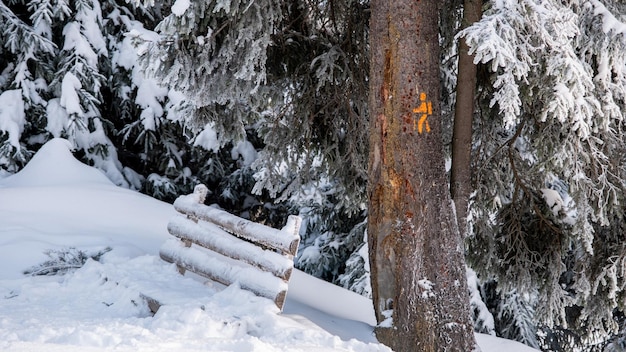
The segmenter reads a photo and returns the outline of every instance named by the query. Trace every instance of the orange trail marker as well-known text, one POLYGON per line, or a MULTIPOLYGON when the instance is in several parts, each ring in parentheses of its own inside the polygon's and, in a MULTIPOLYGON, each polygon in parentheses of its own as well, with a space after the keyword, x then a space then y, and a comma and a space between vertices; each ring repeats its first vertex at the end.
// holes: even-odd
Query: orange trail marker
POLYGON ((422 134, 425 126, 426 132, 430 132, 431 130, 427 119, 429 115, 432 115, 432 104, 430 101, 426 101, 426 93, 420 93, 420 99, 421 103, 419 107, 413 109, 413 113, 420 113, 422 114, 418 120, 420 121, 414 120, 414 130, 417 126, 418 134, 422 134))

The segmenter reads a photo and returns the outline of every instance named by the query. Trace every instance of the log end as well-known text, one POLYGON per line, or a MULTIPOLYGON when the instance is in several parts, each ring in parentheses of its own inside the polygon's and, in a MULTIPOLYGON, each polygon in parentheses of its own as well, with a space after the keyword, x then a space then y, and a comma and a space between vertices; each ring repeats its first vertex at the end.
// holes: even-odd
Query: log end
POLYGON ((279 309, 281 313, 283 310, 284 304, 286 300, 287 291, 286 290, 282 290, 284 291, 279 292, 274 300, 275 304, 279 309))
POLYGON ((199 184, 194 187, 194 191, 193 194, 199 204, 204 204, 206 197, 208 193, 208 188, 203 184, 199 184))

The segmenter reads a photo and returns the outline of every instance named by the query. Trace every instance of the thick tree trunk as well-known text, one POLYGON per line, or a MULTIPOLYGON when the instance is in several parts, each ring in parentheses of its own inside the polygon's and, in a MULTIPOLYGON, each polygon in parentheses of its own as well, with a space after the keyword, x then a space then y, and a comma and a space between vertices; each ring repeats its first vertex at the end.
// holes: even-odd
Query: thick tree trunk
POLYGON ((462 239, 457 227, 445 172, 439 107, 440 83, 439 79, 438 0, 372 0, 371 7, 370 135, 368 236, 369 242, 373 298, 378 322, 377 335, 380 341, 398 352, 433 351, 472 351, 475 343, 470 317, 462 239))
MULTIPOLYGON (((459 44, 459 56, 454 124, 452 144, 452 161, 450 181, 450 190, 456 209, 459 228, 464 238, 466 231, 466 224, 468 200, 471 189, 471 159, 472 137, 472 125, 474 110, 474 101, 476 81, 476 66, 473 62, 473 57, 468 54, 469 49, 464 38, 461 38, 459 44)), ((463 27, 466 27, 480 20, 482 9, 482 0, 464 0, 463 27)))

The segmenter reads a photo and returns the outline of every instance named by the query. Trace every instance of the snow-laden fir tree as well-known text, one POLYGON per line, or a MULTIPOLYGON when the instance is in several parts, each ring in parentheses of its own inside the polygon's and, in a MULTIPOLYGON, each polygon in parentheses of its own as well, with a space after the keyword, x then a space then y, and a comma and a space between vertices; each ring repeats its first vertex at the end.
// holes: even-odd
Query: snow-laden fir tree
POLYGON ((184 93, 187 103, 185 122, 198 130, 213 128, 218 136, 218 142, 222 145, 232 140, 240 140, 245 138, 245 126, 248 115, 263 110, 268 103, 265 94, 257 94, 266 80, 266 66, 267 50, 281 14, 279 1, 274 0, 252 1, 204 1, 190 2, 181 0, 173 4, 171 13, 160 22, 154 30, 160 35, 155 38, 137 36, 137 40, 142 42, 141 62, 146 76, 159 78, 163 85, 184 93))
POLYGON ((468 254, 472 265, 483 278, 495 278, 502 294, 529 294, 535 313, 533 323, 545 327, 544 331, 563 328, 582 333, 580 344, 587 344, 616 333, 619 327, 614 317, 615 310, 623 310, 625 301, 623 263, 626 253, 619 237, 624 210, 624 140, 623 135, 626 94, 626 3, 617 1, 504 1, 488 1, 482 20, 462 32, 481 67, 479 81, 479 104, 481 119, 477 122, 475 141, 475 188, 470 209, 470 221, 473 226, 468 254))
MULTIPOLYGON (((104 171, 118 185, 136 188, 161 199, 172 200, 182 193, 187 193, 199 182, 214 184, 225 190, 236 184, 229 177, 239 169, 230 152, 211 154, 199 146, 200 138, 192 144, 183 126, 179 108, 184 100, 181 93, 156 84, 155 80, 144 77, 137 64, 137 48, 133 45, 134 35, 155 36, 148 28, 154 28, 171 6, 168 1, 148 6, 110 1, 42 1, 15 1, 0 4, 2 31, 0 95, 3 103, 0 113, 0 173, 13 173, 19 170, 42 144, 54 137, 68 138, 75 144, 77 156, 104 171)), ((204 136, 204 144, 210 144, 211 139, 204 136)))
POLYGON ((0 118, 0 168, 14 173, 22 167, 34 150, 51 138, 62 137, 70 140, 84 160, 102 169, 117 185, 140 188, 138 175, 119 163, 116 149, 112 140, 116 132, 114 126, 117 116, 110 116, 110 107, 121 105, 110 93, 112 70, 111 59, 122 36, 123 22, 127 25, 136 21, 134 13, 147 18, 152 16, 151 10, 118 4, 114 1, 92 1, 86 0, 64 1, 17 1, 0 4, 0 23, 2 27, 2 71, 0 82, 0 96, 12 104, 4 104, 0 118))
POLYGON ((27 147, 22 146, 20 139, 25 130, 34 129, 38 131, 45 122, 46 94, 48 83, 44 77, 52 77, 53 67, 49 63, 58 51, 58 47, 51 41, 50 24, 45 21, 54 9, 48 3, 44 3, 42 8, 37 14, 33 14, 34 20, 34 26, 27 23, 2 1, 0 5, 0 26, 4 29, 0 33, 0 41, 2 45, 0 49, 0 66, 3 70, 0 74, 0 102, 2 102, 0 110, 0 168, 12 173, 20 169, 29 159, 31 153, 27 147), (27 120, 26 115, 38 117, 27 120))
POLYGON ((130 186, 117 159, 116 151, 105 130, 108 120, 100 111, 99 106, 102 101, 102 87, 106 85, 107 77, 101 73, 100 62, 109 56, 105 35, 102 31, 103 17, 99 2, 84 0, 76 0, 71 7, 66 7, 63 12, 57 13, 62 20, 64 15, 69 19, 62 27, 62 45, 58 54, 58 63, 49 89, 57 99, 51 99, 48 103, 48 131, 55 137, 68 138, 76 148, 85 152, 88 160, 99 167, 118 185, 130 186))
MULTIPOLYGON (((368 34, 369 2, 349 0, 311 2, 293 1, 283 5, 283 19, 280 31, 273 36, 275 44, 270 47, 268 76, 277 95, 273 99, 277 107, 262 116, 259 132, 266 146, 259 156, 256 191, 264 188, 281 199, 289 199, 307 221, 297 266, 349 288, 355 282, 368 282, 358 251, 363 242, 363 222, 365 213, 366 168, 368 115, 367 110, 368 34), (347 263, 348 257, 354 257, 356 267, 347 263)), ((360 286, 367 292, 369 288, 360 286)))
POLYGON ((224 1, 190 2, 180 0, 173 4, 171 14, 157 25, 155 39, 135 35, 136 43, 142 48, 140 60, 145 75, 185 95, 185 103, 178 107, 186 128, 194 135, 197 143, 209 149, 223 147, 237 149, 240 143, 252 143, 260 150, 249 169, 254 171, 254 188, 250 190, 258 197, 286 202, 296 211, 307 217, 299 265, 308 271, 331 280, 337 280, 344 270, 345 262, 363 241, 363 233, 354 228, 363 221, 365 207, 367 128, 367 34, 368 2, 353 0, 316 1, 224 1))

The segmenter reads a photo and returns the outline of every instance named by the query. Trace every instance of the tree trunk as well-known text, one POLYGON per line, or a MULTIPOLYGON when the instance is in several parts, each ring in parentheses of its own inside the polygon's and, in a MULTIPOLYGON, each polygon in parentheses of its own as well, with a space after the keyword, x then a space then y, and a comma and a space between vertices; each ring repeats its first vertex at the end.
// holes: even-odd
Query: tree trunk
POLYGON ((374 306, 379 326, 376 331, 379 340, 397 352, 434 351, 470 351, 476 346, 470 317, 463 251, 463 242, 457 227, 444 166, 443 146, 441 135, 438 24, 438 0, 372 0, 371 7, 370 135, 368 236, 374 306))
MULTIPOLYGON (((473 57, 468 54, 469 49, 464 38, 459 40, 459 55, 455 112, 452 145, 452 160, 450 180, 450 190, 456 209, 458 223, 463 238, 466 234, 466 224, 468 200, 471 189, 471 159, 472 137, 472 125, 474 110, 474 101, 476 81, 476 66, 473 62, 473 57)), ((480 20, 482 9, 482 0, 465 0, 462 25, 464 28, 480 20)))

